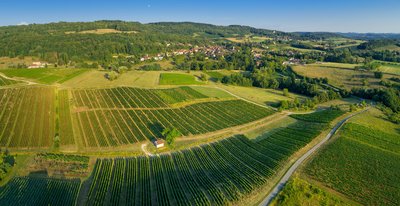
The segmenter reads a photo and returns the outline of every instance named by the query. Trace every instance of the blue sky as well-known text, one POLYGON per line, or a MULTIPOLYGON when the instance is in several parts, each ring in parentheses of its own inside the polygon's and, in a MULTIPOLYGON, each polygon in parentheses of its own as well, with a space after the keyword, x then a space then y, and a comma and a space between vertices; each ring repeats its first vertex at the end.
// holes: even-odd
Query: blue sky
POLYGON ((326 31, 349 32, 389 32, 400 33, 400 0, 268 0, 186 0, 66 0, 62 1, 54 0, 0 0, 0 25, 14 25, 22 23, 42 23, 64 21, 89 21, 105 19, 114 19, 130 21, 138 21, 142 23, 164 21, 189 21, 215 24, 220 25, 240 24, 263 28, 287 31, 326 31))

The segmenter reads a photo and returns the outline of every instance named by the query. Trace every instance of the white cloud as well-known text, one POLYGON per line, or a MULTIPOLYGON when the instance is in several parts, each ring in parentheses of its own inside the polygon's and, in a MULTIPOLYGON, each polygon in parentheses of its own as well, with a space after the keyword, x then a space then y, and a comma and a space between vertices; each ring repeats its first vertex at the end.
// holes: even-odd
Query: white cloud
POLYGON ((20 26, 25 25, 29 25, 29 23, 23 21, 23 22, 18 23, 17 25, 20 26))

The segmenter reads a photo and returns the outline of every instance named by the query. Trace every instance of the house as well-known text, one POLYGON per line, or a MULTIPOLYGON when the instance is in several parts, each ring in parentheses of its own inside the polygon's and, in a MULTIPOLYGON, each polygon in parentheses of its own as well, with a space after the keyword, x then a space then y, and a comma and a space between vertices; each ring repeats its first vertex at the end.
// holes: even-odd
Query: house
POLYGON ((34 62, 29 66, 28 67, 29 69, 36 68, 44 68, 47 67, 45 66, 49 64, 46 63, 38 62, 34 62))
POLYGON ((153 143, 154 144, 156 148, 161 148, 165 146, 165 144, 164 140, 160 139, 156 139, 153 143))

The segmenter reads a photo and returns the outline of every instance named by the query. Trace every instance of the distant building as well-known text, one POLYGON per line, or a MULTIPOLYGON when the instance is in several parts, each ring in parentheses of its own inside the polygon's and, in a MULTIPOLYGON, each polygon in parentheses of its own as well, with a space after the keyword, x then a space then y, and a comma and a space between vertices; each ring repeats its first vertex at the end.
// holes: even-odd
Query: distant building
POLYGON ((49 63, 37 62, 33 62, 32 64, 28 66, 29 69, 38 68, 45 68, 48 64, 49 63))
POLYGON ((160 139, 158 139, 154 141, 153 144, 154 144, 156 148, 161 148, 165 146, 165 144, 164 140, 160 139))

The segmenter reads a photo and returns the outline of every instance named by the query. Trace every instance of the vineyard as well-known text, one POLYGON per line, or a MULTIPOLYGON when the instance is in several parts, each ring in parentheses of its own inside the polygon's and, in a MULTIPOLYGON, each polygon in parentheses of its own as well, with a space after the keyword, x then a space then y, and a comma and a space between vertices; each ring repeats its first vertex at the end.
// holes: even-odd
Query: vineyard
POLYGON ((293 118, 305 121, 312 122, 316 122, 327 123, 340 116, 344 114, 344 112, 340 110, 330 109, 326 110, 324 110, 317 112, 312 113, 304 115, 298 114, 294 114, 290 116, 293 117, 293 118))
POLYGON ((77 108, 84 108, 88 109, 99 108, 168 108, 170 104, 192 100, 208 98, 209 97, 189 87, 182 87, 167 89, 145 89, 126 87, 117 87, 119 88, 103 89, 72 90, 74 103, 77 108))
POLYGON ((237 201, 241 198, 268 182, 271 178, 290 156, 299 149, 307 144, 320 133, 323 127, 318 123, 299 122, 294 125, 282 130, 263 140, 255 143, 243 136, 237 136, 206 145, 164 155, 149 157, 106 159, 98 160, 93 173, 93 179, 88 196, 87 205, 122 205, 137 201, 141 205, 222 205, 237 201), (302 131, 306 127, 310 130, 302 131))
POLYGON ((142 141, 155 139, 161 137, 161 133, 164 128, 177 128, 184 136, 202 134, 235 126, 251 122, 262 118, 272 114, 272 110, 262 107, 240 100, 215 101, 193 104, 177 108, 170 107, 168 103, 186 101, 196 99, 208 97, 188 87, 183 87, 172 89, 146 90, 147 89, 127 88, 122 87, 120 88, 93 90, 72 90, 74 104, 76 108, 74 114, 78 122, 78 126, 80 129, 80 135, 84 141, 84 147, 106 147, 130 144, 142 141))
POLYGON ((67 206, 76 204, 76 199, 79 192, 80 186, 81 183, 79 179, 75 180, 63 180, 47 178, 23 177, 17 177, 10 180, 7 185, 0 189, 0 205, 63 205, 67 206))
POLYGON ((0 86, 6 86, 18 83, 17 81, 7 79, 1 76, 0 77, 0 86))
MULTIPOLYGON (((80 196, 85 197, 85 202, 79 204, 94 205, 127 205, 133 202, 137 205, 223 205, 235 203, 258 188, 266 184, 277 171, 283 166, 290 156, 320 134, 327 124, 314 122, 299 121, 264 137, 257 138, 258 141, 252 141, 244 136, 239 135, 211 143, 168 154, 153 156, 145 156, 125 158, 103 159, 97 159, 91 176, 87 181, 88 188, 80 191, 80 196)), ((31 198, 35 201, 39 201, 50 204, 59 201, 71 206, 78 195, 76 188, 80 185, 79 181, 70 181, 46 179, 15 178, 0 190, 0 199, 11 202, 15 201, 23 204, 28 196, 18 196, 18 191, 31 194, 43 190, 43 196, 31 198), (53 185, 62 186, 71 191, 64 196, 58 196, 60 189, 53 185), (42 188, 43 183, 50 186, 42 188), (49 188, 53 188, 53 192, 49 193, 49 188), (30 181, 34 183, 26 184, 30 181)), ((41 158, 59 161, 88 161, 84 157, 74 156, 67 156, 52 154, 41 154, 41 158)))
POLYGON ((58 114, 59 122, 58 120, 59 126, 59 134, 62 146, 63 145, 73 145, 75 144, 71 114, 70 105, 70 101, 68 93, 68 90, 60 90, 59 89, 57 98, 58 104, 58 114))
POLYGON ((390 134, 383 131, 353 123, 347 123, 340 133, 340 137, 334 142, 330 144, 314 159, 306 166, 306 174, 311 178, 319 181, 330 188, 347 195, 350 198, 364 205, 399 205, 400 178, 398 174, 400 170, 400 148, 399 135, 390 134))
POLYGON ((161 132, 164 128, 176 128, 185 136, 202 134, 240 125, 261 119, 272 114, 273 110, 239 100, 211 98, 189 87, 183 87, 168 89, 143 89, 123 87, 106 89, 76 89, 70 90, 64 89, 58 90, 52 87, 19 87, 19 88, 0 89, 0 146, 4 147, 25 149, 30 148, 47 148, 56 145, 66 146, 66 148, 75 148, 79 146, 94 148, 99 147, 110 147, 130 144, 162 137, 161 132), (180 102, 189 102, 179 106, 172 104, 180 102), (198 99, 205 100, 195 103, 190 102, 198 99))
POLYGON ((22 88, 8 89, 4 89, 0 90, 0 146, 13 148, 14 147, 30 148, 35 147, 49 147, 52 145, 55 134, 55 110, 54 106, 55 96, 55 89, 48 87, 20 87, 22 88))

